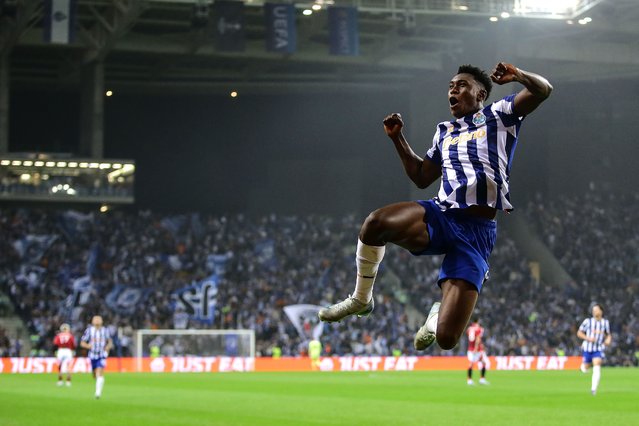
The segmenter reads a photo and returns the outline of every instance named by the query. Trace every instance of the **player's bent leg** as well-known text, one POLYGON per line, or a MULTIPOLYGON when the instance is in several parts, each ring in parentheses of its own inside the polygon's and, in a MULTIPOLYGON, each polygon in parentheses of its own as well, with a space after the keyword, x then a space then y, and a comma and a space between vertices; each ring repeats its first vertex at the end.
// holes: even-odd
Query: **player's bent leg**
POLYGON ((428 229, 425 220, 425 210, 423 206, 416 202, 404 202, 389 205, 374 211, 367 217, 360 231, 359 238, 365 245, 382 246, 388 243, 393 243, 401 247, 411 251, 420 251, 425 249, 429 243, 429 238, 428 229))
POLYGON ((445 350, 449 350, 455 347, 468 323, 476 303, 478 296, 477 288, 472 284, 464 280, 458 279, 448 279, 441 284, 443 294, 437 322, 436 333, 436 340, 439 346, 445 350))
POLYGON ((425 249, 429 240, 427 226, 424 221, 425 209, 419 204, 415 202, 405 202, 387 206, 375 211, 368 216, 361 229, 356 253, 357 273, 356 284, 354 293, 343 301, 323 309, 318 313, 319 319, 326 322, 336 322, 350 315, 365 316, 369 315, 374 308, 374 300, 372 296, 373 287, 377 272, 384 255, 386 243, 391 242, 408 249, 416 251, 425 249))

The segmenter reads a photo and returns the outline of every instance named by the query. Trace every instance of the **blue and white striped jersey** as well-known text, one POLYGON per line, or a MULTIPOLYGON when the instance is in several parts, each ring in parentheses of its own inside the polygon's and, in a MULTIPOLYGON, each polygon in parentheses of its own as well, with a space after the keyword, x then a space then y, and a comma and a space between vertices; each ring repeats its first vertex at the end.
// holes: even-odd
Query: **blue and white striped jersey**
POLYGON ((604 318, 597 320, 593 317, 584 320, 578 329, 587 335, 588 338, 595 338, 595 342, 589 342, 584 340, 582 344, 582 349, 587 352, 603 351, 605 348, 604 342, 606 335, 610 334, 610 330, 609 321, 604 318))
POLYGON ((107 358, 108 354, 105 349, 111 337, 109 330, 105 327, 100 327, 99 329, 93 326, 89 326, 84 333, 81 340, 91 344, 91 348, 88 352, 88 357, 91 359, 107 358))
POLYGON ((480 112, 451 121, 446 121, 438 124, 432 147, 428 150, 426 158, 442 166, 442 175, 440 187, 435 201, 443 211, 452 208, 465 208, 472 205, 488 206, 503 210, 512 210, 509 188, 509 174, 519 131, 523 118, 513 113, 515 93, 484 107, 480 112))

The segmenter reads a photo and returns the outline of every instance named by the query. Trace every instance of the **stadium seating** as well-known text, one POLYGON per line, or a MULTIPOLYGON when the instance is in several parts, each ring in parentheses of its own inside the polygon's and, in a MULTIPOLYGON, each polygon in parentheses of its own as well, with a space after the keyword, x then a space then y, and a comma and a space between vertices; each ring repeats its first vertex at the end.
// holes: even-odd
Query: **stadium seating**
MULTIPOLYGON (((282 216, 251 218, 245 216, 161 215, 146 211, 135 212, 115 211, 104 215, 55 210, 1 209, 0 214, 1 248, 8 255, 0 258, 0 286, 11 298, 15 309, 38 338, 32 342, 37 353, 50 353, 52 336, 61 322, 70 322, 75 331, 81 330, 92 313, 101 312, 119 336, 118 354, 130 355, 131 332, 137 328, 178 328, 182 327, 249 328, 256 330, 257 354, 270 355, 271 347, 280 346, 283 355, 299 355, 307 347, 283 313, 282 306, 301 303, 325 305, 347 295, 353 287, 355 245, 361 219, 352 215, 339 218, 282 216), (172 311, 172 293, 215 272, 220 276, 213 325, 185 319, 183 312, 172 311), (116 305, 112 299, 123 287, 138 291, 137 306, 116 305)), ((578 324, 588 314, 588 306, 594 299, 607 306, 615 338, 607 359, 613 364, 630 364, 636 361, 638 326, 636 292, 638 238, 624 235, 631 226, 615 226, 616 221, 637 220, 638 199, 634 199, 635 212, 609 200, 588 200, 593 209, 581 213, 588 226, 567 219, 582 201, 573 198, 551 206, 531 203, 526 212, 535 219, 542 237, 575 279, 575 283, 538 283, 531 277, 527 262, 507 235, 500 235, 491 260, 491 277, 485 286, 476 309, 488 331, 487 350, 492 355, 579 354, 579 342, 575 335, 578 324), (611 238, 602 238, 601 228, 606 227, 611 238)), ((425 313, 440 292, 435 283, 440 259, 431 257, 416 258, 394 246, 388 250, 376 290, 376 308, 373 316, 325 326, 322 338, 326 354, 390 354, 397 350, 411 355, 414 327, 409 325, 406 307, 385 284, 386 271, 397 276, 411 306, 425 313)), ((465 351, 464 343, 452 351, 433 350, 435 354, 455 354, 465 351)))

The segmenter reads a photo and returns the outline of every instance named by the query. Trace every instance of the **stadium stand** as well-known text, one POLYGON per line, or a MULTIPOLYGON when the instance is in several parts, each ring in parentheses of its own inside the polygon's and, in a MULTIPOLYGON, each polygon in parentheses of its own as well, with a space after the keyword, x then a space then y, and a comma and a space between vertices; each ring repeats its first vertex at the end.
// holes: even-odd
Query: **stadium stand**
MULTIPOLYGON (((106 214, 87 214, 69 210, 1 209, 0 214, 1 249, 7 255, 0 259, 0 289, 9 295, 16 311, 32 331, 32 354, 50 354, 52 336, 61 322, 70 322, 76 333, 82 329, 91 313, 101 312, 117 333, 117 354, 130 355, 133 329, 144 328, 250 328, 256 330, 257 354, 270 355, 272 347, 280 347, 283 356, 304 354, 307 345, 281 310, 286 305, 301 303, 325 305, 351 292, 354 272, 353 252, 361 219, 352 215, 339 218, 314 216, 304 217, 272 215, 255 219, 244 216, 161 215, 146 211, 135 212, 113 211, 106 214), (172 308, 172 293, 215 272, 219 274, 215 315, 211 325, 203 324, 172 308), (123 289, 132 290, 131 304, 114 302, 123 289)), ((536 211, 531 205, 526 211, 534 217, 545 240, 575 278, 575 283, 543 283, 533 279, 527 262, 509 237, 501 234, 491 260, 491 276, 482 293, 477 310, 489 332, 486 346, 491 355, 547 355, 580 353, 575 330, 593 300, 603 303, 613 326, 614 342, 607 355, 609 364, 636 364, 638 326, 636 293, 638 238, 626 235, 630 225, 615 226, 616 221, 639 219, 630 207, 618 208, 623 203, 589 199, 596 207, 584 216, 588 226, 556 218, 569 218, 580 200, 568 200, 536 211), (605 226, 611 233, 603 250, 600 232, 605 226), (571 248, 572 241, 579 241, 579 249, 571 248), (588 264, 585 259, 600 259, 588 264)), ((339 324, 326 325, 322 337, 326 354, 413 354, 412 341, 415 328, 409 321, 406 302, 423 312, 439 294, 436 282, 439 259, 430 257, 416 258, 394 246, 388 251, 376 291, 376 309, 371 317, 360 319, 351 318, 339 324), (402 304, 385 283, 387 272, 397 276, 407 297, 402 304)), ((451 351, 430 353, 447 355, 463 353, 465 346, 451 351)), ((13 345, 0 338, 0 353, 13 345)))

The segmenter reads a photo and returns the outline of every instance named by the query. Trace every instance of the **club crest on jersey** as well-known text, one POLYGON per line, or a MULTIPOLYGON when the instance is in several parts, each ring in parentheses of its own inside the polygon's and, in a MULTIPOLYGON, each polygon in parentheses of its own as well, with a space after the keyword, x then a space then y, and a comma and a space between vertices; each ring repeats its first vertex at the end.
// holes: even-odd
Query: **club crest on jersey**
POLYGON ((472 121, 474 125, 481 125, 485 123, 486 121, 486 117, 481 111, 473 115, 472 121))

